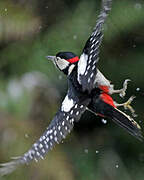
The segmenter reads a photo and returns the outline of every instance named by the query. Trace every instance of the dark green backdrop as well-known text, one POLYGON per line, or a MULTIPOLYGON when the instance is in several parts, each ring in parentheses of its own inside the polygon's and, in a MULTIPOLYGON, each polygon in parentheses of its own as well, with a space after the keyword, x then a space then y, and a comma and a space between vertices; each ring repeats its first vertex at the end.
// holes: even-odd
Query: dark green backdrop
MULTIPOLYGON (((55 114, 65 94, 67 87, 66 78, 56 69, 52 63, 47 61, 45 55, 54 55, 60 51, 72 51, 80 55, 83 47, 95 24, 100 8, 100 0, 40 0, 8 0, 1 0, 0 3, 0 162, 9 161, 11 156, 19 156, 28 150, 36 139, 40 136, 55 114)), ((82 117, 80 122, 75 124, 74 130, 62 144, 56 146, 53 151, 48 153, 45 160, 38 163, 32 163, 28 166, 21 167, 11 174, 2 178, 2 180, 106 180, 144 180, 144 145, 140 142, 110 121, 104 124, 100 118, 86 112, 82 117)), ((126 96, 123 100, 115 94, 114 99, 119 102, 125 102, 132 94, 137 96, 132 105, 135 109, 138 117, 134 119, 144 127, 144 56, 144 4, 143 0, 113 0, 112 10, 105 26, 104 35, 104 39, 101 48, 99 67, 106 77, 114 83, 116 88, 121 88, 124 80, 128 78, 132 80, 129 84, 126 96)))

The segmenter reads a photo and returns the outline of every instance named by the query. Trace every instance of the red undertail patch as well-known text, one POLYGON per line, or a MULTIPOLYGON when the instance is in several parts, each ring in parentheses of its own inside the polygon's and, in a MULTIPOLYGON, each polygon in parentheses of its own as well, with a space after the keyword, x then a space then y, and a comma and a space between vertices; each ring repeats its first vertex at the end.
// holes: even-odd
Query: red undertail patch
POLYGON ((103 92, 100 97, 101 97, 102 100, 106 103, 114 107, 115 109, 116 107, 112 98, 110 95, 104 92, 103 92))
POLYGON ((107 86, 99 86, 99 87, 103 92, 108 93, 109 91, 109 87, 107 86))

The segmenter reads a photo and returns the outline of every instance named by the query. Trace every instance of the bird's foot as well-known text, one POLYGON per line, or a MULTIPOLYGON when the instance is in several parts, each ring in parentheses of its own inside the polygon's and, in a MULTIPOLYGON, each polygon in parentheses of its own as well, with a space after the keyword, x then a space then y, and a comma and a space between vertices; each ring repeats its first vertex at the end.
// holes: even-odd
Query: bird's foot
POLYGON ((123 84, 123 88, 119 91, 122 91, 119 93, 120 97, 122 97, 123 98, 126 94, 127 86, 129 81, 132 81, 130 79, 126 79, 123 84))
POLYGON ((127 109, 131 111, 129 112, 131 112, 133 117, 136 117, 138 115, 134 113, 136 112, 135 111, 134 108, 130 105, 134 99, 135 98, 137 98, 135 96, 131 96, 128 100, 129 101, 125 101, 127 102, 121 104, 115 103, 116 107, 124 106, 122 107, 125 107, 123 108, 127 110, 127 109))
POLYGON ((126 79, 123 84, 123 88, 118 90, 116 90, 114 89, 114 85, 111 85, 110 91, 110 95, 111 94, 119 93, 120 97, 122 97, 123 98, 126 94, 127 86, 129 81, 132 81, 130 79, 126 79))

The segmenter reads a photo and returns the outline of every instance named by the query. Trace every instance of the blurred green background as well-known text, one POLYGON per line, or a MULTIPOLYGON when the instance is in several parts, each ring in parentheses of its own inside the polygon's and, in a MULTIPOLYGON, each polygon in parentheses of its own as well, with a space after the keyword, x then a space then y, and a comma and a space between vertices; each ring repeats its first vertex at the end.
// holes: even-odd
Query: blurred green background
MULTIPOLYGON (((0 163, 10 161, 10 157, 21 155, 28 150, 43 132, 48 125, 55 114, 66 92, 67 88, 66 78, 44 57, 47 55, 54 55, 60 51, 71 51, 80 55, 83 47, 95 24, 96 19, 100 9, 100 0, 40 0, 8 0, 1 0, 0 3, 0 163)), ((73 131, 62 144, 56 146, 52 151, 48 153, 45 160, 38 163, 32 163, 28 166, 24 166, 19 168, 13 173, 0 179, 3 180, 106 180, 144 180, 144 145, 136 139, 110 121, 103 123, 102 119, 88 112, 86 112, 82 117, 80 122, 76 123, 73 131)), ((135 120, 144 128, 144 110, 144 32, 144 4, 143 0, 113 0, 112 10, 105 25, 104 38, 101 48, 99 68, 104 74, 109 79, 114 83, 116 88, 121 88, 124 80, 128 78, 132 80, 129 85, 125 99, 121 99, 118 95, 114 95, 114 99, 119 102, 125 102, 132 94, 137 96, 132 105, 135 109, 138 116, 135 120)))

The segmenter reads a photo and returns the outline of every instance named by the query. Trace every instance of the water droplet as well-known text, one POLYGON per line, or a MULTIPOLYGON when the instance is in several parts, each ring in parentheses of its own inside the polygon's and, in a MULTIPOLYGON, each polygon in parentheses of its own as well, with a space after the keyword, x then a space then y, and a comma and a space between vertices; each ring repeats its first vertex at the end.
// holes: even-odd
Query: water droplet
POLYGON ((107 120, 103 119, 101 120, 103 124, 106 124, 107 122, 107 120))
POLYGON ((27 134, 25 134, 25 138, 29 138, 29 135, 27 134))
POLYGON ((98 152, 100 151, 96 150, 96 154, 100 153, 98 152))
POLYGON ((140 88, 136 88, 136 91, 140 91, 140 88))
POLYGON ((85 149, 84 151, 87 155, 88 153, 88 149, 85 149))
POLYGON ((58 76, 59 80, 62 80, 62 75, 60 75, 58 76))
POLYGON ((7 12, 7 8, 3 9, 6 11, 4 12, 7 12))
POLYGON ((118 168, 119 168, 119 165, 117 163, 115 167, 118 168))
POLYGON ((73 39, 76 40, 77 39, 77 35, 73 35, 73 39))

